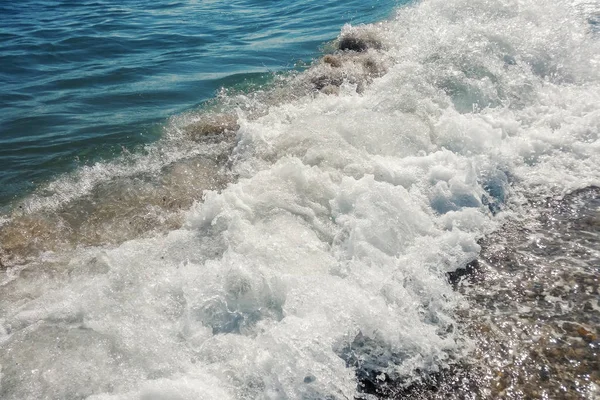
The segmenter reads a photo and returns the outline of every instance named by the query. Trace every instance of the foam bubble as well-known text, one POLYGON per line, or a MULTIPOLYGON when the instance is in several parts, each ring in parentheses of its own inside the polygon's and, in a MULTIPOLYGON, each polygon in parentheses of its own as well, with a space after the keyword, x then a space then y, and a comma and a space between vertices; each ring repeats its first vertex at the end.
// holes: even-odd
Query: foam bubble
MULTIPOLYGON (((479 254, 478 240, 495 229, 508 206, 518 218, 520 195, 525 192, 541 195, 600 182, 597 130, 600 126, 599 46, 584 17, 567 2, 428 0, 400 8, 394 20, 362 28, 344 28, 338 43, 351 36, 353 41, 305 72, 285 79, 269 93, 225 96, 228 109, 210 117, 194 114, 178 116, 169 137, 184 153, 157 150, 130 171, 161 171, 176 182, 168 188, 190 185, 198 172, 186 173, 179 163, 217 148, 227 155, 229 184, 191 195, 178 225, 146 235, 133 234, 106 248, 83 245, 46 254, 18 269, 19 279, 4 280, 0 292, 2 330, 2 393, 5 398, 41 397, 150 398, 352 398, 379 382, 407 386, 420 372, 435 373, 469 353, 469 345, 455 319, 455 312, 466 304, 449 284, 446 274, 468 264, 479 254), (190 141, 185 129, 198 124, 228 134, 233 142, 190 141)), ((87 168, 73 181, 78 194, 96 185, 95 176, 131 176, 124 163, 87 168)), ((116 223, 115 235, 124 230, 116 223)))

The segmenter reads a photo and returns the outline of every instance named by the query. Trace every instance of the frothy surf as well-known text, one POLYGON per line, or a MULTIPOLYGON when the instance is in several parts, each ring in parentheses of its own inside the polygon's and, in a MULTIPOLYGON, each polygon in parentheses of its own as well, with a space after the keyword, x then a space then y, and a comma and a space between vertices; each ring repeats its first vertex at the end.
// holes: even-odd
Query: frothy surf
POLYGON ((557 194, 600 183, 600 57, 600 47, 592 22, 599 8, 562 1, 454 1, 425 0, 399 9, 393 19, 373 25, 343 28, 330 53, 303 72, 280 78, 268 89, 245 93, 224 92, 205 111, 172 117, 163 140, 142 154, 125 155, 119 160, 86 168, 50 184, 45 191, 18 204, 0 228, 3 277, 0 289, 0 394, 7 399, 38 398, 308 399, 368 397, 386 385, 407 388, 424 374, 436 374, 459 362, 468 362, 472 344, 455 315, 470 305, 449 283, 447 274, 472 262, 480 252, 478 241, 498 228, 508 216, 520 220, 528 213, 526 198, 557 194))

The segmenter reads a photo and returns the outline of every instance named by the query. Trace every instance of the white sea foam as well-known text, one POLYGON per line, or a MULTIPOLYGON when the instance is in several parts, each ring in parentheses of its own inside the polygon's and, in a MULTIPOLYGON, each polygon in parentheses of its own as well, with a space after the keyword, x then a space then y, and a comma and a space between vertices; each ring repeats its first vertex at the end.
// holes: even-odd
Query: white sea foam
POLYGON ((20 279, 5 280, 0 296, 0 391, 6 399, 38 398, 151 399, 295 399, 352 398, 358 393, 355 371, 408 380, 416 369, 432 373, 470 349, 452 315, 463 302, 447 283, 445 273, 465 265, 479 254, 477 240, 497 226, 506 203, 526 192, 546 194, 600 183, 600 46, 582 9, 563 1, 517 1, 427 0, 399 9, 395 19, 372 27, 385 45, 385 50, 369 50, 372 56, 394 60, 387 73, 357 94, 353 83, 342 84, 339 95, 304 96, 272 107, 258 119, 241 117, 231 164, 237 180, 220 192, 209 192, 188 211, 184 227, 163 236, 129 241, 114 249, 81 248, 74 254, 50 254, 22 270, 20 279))

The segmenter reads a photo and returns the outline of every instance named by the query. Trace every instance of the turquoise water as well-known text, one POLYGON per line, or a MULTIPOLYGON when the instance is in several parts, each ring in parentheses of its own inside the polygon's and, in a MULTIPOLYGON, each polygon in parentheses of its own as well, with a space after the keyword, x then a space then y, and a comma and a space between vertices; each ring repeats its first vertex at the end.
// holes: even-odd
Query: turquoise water
POLYGON ((291 2, 256 0, 212 1, 99 1, 27 0, 22 2, 1 2, 0 7, 0 167, 0 205, 28 192, 57 175, 119 154, 125 149, 132 150, 159 138, 165 118, 200 105, 221 87, 244 84, 247 80, 268 80, 270 72, 292 69, 301 61, 307 62, 316 56, 322 44, 336 37, 344 23, 358 24, 384 19, 399 0, 347 1, 330 1, 304 0, 291 2))

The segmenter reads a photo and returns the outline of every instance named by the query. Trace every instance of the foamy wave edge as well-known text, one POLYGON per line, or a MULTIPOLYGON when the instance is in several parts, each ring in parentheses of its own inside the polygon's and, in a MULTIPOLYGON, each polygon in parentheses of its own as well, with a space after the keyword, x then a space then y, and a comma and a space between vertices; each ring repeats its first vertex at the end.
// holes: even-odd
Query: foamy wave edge
MULTIPOLYGON (((346 27, 338 43, 355 34, 369 39, 351 41, 343 53, 328 57, 299 78, 312 82, 307 93, 253 109, 252 113, 238 106, 239 96, 213 123, 232 137, 233 147, 227 161, 229 181, 182 212, 181 228, 105 248, 83 246, 72 251, 47 253, 22 269, 28 273, 3 285, 0 345, 12 361, 1 356, 1 389, 6 398, 40 397, 143 398, 351 398, 363 395, 367 385, 410 384, 417 371, 436 372, 468 354, 469 345, 455 321, 455 311, 465 304, 447 282, 446 273, 467 265, 479 252, 478 240, 496 228, 508 213, 517 218, 526 211, 521 201, 525 194, 542 196, 600 183, 599 158, 600 105, 598 44, 582 17, 566 2, 460 1, 446 2, 431 0, 400 9, 395 20, 366 27, 346 27), (336 72, 339 56, 353 58, 351 68, 378 71, 364 83, 336 72), (231 125, 230 110, 235 111, 235 124, 231 125)), ((194 182, 193 167, 185 163, 175 179, 194 182)), ((181 127, 206 117, 192 115, 181 127)), ((211 145, 200 128, 203 146, 211 145)))

